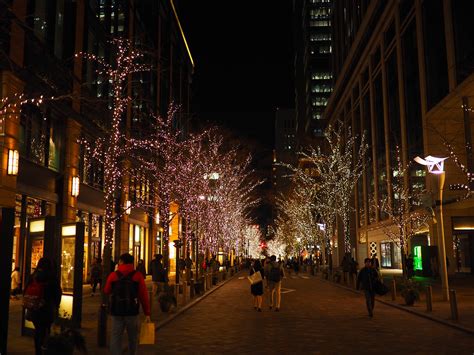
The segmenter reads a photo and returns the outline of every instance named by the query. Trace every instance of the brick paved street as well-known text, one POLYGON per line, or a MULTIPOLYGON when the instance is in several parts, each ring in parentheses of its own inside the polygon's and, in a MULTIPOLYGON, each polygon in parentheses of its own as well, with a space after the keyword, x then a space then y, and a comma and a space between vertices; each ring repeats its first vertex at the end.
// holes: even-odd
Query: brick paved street
POLYGON ((280 313, 270 312, 266 306, 261 314, 253 310, 247 279, 234 279, 189 310, 158 331, 155 347, 143 347, 141 353, 179 354, 188 353, 255 353, 363 354, 472 354, 474 350, 474 338, 470 335, 445 326, 378 303, 376 304, 375 317, 370 320, 366 314, 363 296, 336 287, 317 278, 302 277, 284 279, 284 287, 296 290, 284 294, 280 313))
MULTIPOLYGON (((140 346, 140 354, 240 354, 244 353, 261 354, 277 353, 316 354, 474 354, 474 336, 376 302, 375 318, 367 318, 363 296, 335 286, 318 278, 301 274, 297 277, 293 275, 284 280, 281 311, 277 313, 269 311, 266 303, 262 313, 254 311, 247 280, 235 278, 157 331, 155 346, 140 346)), ((90 354, 107 354, 108 350, 96 348, 96 314, 99 298, 86 297, 83 328, 90 354)), ((32 354, 32 339, 18 336, 19 312, 13 312, 11 321, 10 354, 32 354)), ((157 311, 155 303, 154 319, 162 320, 165 316, 157 311)), ((19 308, 19 304, 14 304, 13 308, 19 308)))

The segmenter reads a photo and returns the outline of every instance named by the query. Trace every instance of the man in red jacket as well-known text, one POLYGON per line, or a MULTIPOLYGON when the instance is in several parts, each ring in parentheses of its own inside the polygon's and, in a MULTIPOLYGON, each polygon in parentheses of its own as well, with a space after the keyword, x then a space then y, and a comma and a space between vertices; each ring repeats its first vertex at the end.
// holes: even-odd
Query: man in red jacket
POLYGON ((112 354, 122 354, 122 338, 124 329, 126 328, 129 341, 129 354, 133 355, 136 354, 138 343, 138 325, 139 303, 141 304, 144 313, 146 317, 145 321, 150 323, 150 306, 148 296, 148 292, 142 274, 134 269, 134 260, 132 255, 125 253, 120 256, 119 263, 117 271, 113 272, 109 275, 104 289, 104 294, 111 295, 110 310, 112 321, 111 340, 110 349, 112 354))

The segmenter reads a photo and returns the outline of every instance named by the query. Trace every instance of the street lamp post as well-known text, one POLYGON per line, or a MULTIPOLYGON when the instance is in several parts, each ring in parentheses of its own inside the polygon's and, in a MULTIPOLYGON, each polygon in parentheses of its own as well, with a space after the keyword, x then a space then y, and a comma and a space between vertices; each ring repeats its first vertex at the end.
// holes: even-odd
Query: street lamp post
POLYGON ((441 261, 441 274, 442 288, 443 300, 449 301, 449 285, 447 271, 446 251, 445 244, 445 239, 443 215, 443 191, 445 179, 444 162, 447 158, 441 158, 430 156, 425 157, 424 159, 417 156, 414 160, 421 165, 427 166, 428 172, 439 176, 439 185, 440 215, 438 227, 438 236, 439 254, 441 261))

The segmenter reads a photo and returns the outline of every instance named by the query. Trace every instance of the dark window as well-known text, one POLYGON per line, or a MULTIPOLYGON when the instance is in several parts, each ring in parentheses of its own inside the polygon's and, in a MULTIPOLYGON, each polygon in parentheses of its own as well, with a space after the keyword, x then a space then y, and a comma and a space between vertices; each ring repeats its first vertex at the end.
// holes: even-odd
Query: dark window
POLYGON ((369 223, 375 221, 374 208, 370 209, 369 207, 373 206, 373 201, 375 189, 374 180, 373 166, 372 162, 373 156, 372 128, 371 122, 370 99, 369 93, 366 92, 363 99, 363 109, 362 130, 364 131, 368 148, 366 156, 366 165, 367 167, 365 171, 366 176, 367 188, 367 199, 368 205, 365 206, 365 210, 368 210, 372 213, 369 213, 369 223))
POLYGON ((389 26, 387 30, 384 34, 385 51, 386 50, 387 50, 394 39, 395 37, 395 23, 392 21, 391 25, 389 26))
POLYGON ((353 98, 355 102, 358 99, 359 95, 359 86, 357 82, 356 84, 353 88, 352 92, 353 94, 353 98))
POLYGON ((63 130, 63 126, 59 120, 51 119, 51 112, 44 113, 37 107, 33 105, 24 105, 21 110, 20 129, 20 149, 22 156, 33 161, 38 164, 48 167, 54 170, 59 171, 61 167, 62 158, 63 130))
POLYGON ((412 7, 413 9, 414 1, 412 0, 400 0, 399 7, 400 18, 400 22, 403 23, 411 11, 412 7))
POLYGON ((48 134, 48 123, 44 115, 36 106, 30 105, 23 106, 20 124, 20 149, 25 157, 41 165, 46 165, 48 134))
MULTIPOLYGON (((406 121, 406 127, 408 150, 408 158, 411 162, 415 156, 423 156, 423 130, 420 101, 419 71, 418 64, 417 44, 416 33, 416 23, 414 19, 409 25, 402 37, 402 50, 404 73, 405 99, 406 121)), ((410 169, 411 181, 410 186, 419 187, 421 190, 424 189, 425 181, 423 175, 419 173, 420 167, 418 164, 413 164, 410 169)))
POLYGON ((456 72, 458 85, 474 71, 474 47, 472 43, 474 39, 474 26, 472 22, 472 16, 474 13, 474 1, 470 0, 453 0, 452 3, 453 19, 456 60, 456 72))
POLYGON ((369 70, 367 67, 362 74, 362 87, 364 88, 368 85, 369 81, 369 70))
MULTIPOLYGON (((386 157, 384 125, 383 102, 382 84, 381 75, 379 74, 374 81, 375 110, 375 133, 376 165, 377 171, 378 191, 379 203, 387 197, 386 157)), ((382 220, 386 217, 381 215, 382 220)))
POLYGON ((448 94, 448 76, 445 39, 443 12, 443 5, 442 0, 430 0, 423 2, 423 25, 425 60, 426 70, 427 104, 429 110, 448 94))
POLYGON ((372 68, 374 68, 375 69, 380 63, 381 56, 380 51, 380 47, 377 47, 376 51, 375 51, 371 57, 372 61, 372 68))
POLYGON ((398 78, 397 75, 397 60, 396 51, 392 51, 392 53, 387 61, 386 70, 388 97, 389 128, 390 126, 389 135, 391 162, 396 162, 396 146, 401 144, 401 132, 399 108, 398 78))

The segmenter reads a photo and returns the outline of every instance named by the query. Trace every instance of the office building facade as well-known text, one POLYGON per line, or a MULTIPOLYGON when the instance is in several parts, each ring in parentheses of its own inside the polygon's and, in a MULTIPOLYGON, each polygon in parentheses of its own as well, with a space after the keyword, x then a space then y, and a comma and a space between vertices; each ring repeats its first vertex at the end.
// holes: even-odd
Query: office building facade
MULTIPOLYGON (((472 272, 474 244, 474 214, 472 198, 466 198, 466 186, 472 186, 469 176, 473 171, 471 118, 474 75, 474 31, 468 15, 474 10, 472 2, 452 0, 408 1, 336 1, 333 5, 335 87, 323 115, 332 123, 340 122, 359 136, 366 134, 369 149, 365 160, 366 168, 354 191, 354 212, 352 222, 352 243, 357 246, 357 255, 359 260, 377 253, 383 268, 401 268, 400 247, 382 231, 392 223, 378 206, 388 195, 394 202, 398 197, 393 192, 393 181, 398 172, 394 170, 399 155, 409 173, 404 184, 413 191, 427 191, 420 207, 431 211, 435 216, 409 240, 409 253, 432 246, 438 247, 442 240, 439 219, 443 217, 446 251, 450 266, 449 272, 472 272), (413 162, 413 157, 430 155, 449 158, 445 161, 446 180, 443 199, 444 217, 439 216, 438 188, 435 176, 427 173, 425 167, 413 162)), ((343 245, 342 236, 338 236, 338 244, 343 245)))
POLYGON ((307 141, 306 137, 321 137, 324 129, 327 124, 323 114, 329 97, 332 91, 333 82, 332 67, 332 21, 331 16, 333 4, 331 0, 305 0, 303 1, 294 1, 293 8, 295 55, 295 98, 298 127, 298 135, 304 145, 312 140, 307 141))
MULTIPOLYGON (((0 163, 0 206, 15 208, 13 263, 25 271, 25 260, 31 260, 31 264, 41 256, 41 248, 27 251, 26 242, 28 219, 42 216, 55 216, 56 224, 80 221, 85 222, 84 263, 83 279, 87 280, 92 259, 101 257, 104 243, 104 168, 92 160, 89 152, 77 141, 81 139, 93 142, 98 137, 108 133, 104 128, 111 115, 111 94, 108 83, 96 71, 95 64, 73 54, 84 52, 103 58, 107 62, 113 62, 109 41, 116 37, 128 39, 136 47, 145 48, 150 56, 151 71, 135 74, 129 78, 128 93, 132 98, 123 123, 127 134, 138 137, 143 136, 149 126, 147 112, 166 113, 170 101, 181 105, 181 117, 186 117, 190 99, 190 86, 194 65, 173 1, 123 1, 119 0, 75 1, 70 0, 46 1, 13 0, 0 3, 2 34, 0 40, 0 98, 12 98, 16 94, 23 94, 27 97, 66 96, 66 100, 49 101, 41 105, 16 106, 0 119, 0 163), (7 170, 10 151, 18 152, 18 174, 12 174, 7 170), (79 195, 74 197, 72 191, 75 176, 79 178, 79 195)), ((153 217, 157 211, 134 208, 129 215, 124 214, 116 226, 113 259, 124 252, 131 252, 137 260, 142 258, 147 266, 153 253, 160 250, 159 229, 153 217)), ((116 197, 119 205, 139 194, 146 194, 149 190, 144 179, 123 181, 122 195, 116 197)), ((178 225, 172 229, 178 234, 178 225)))

